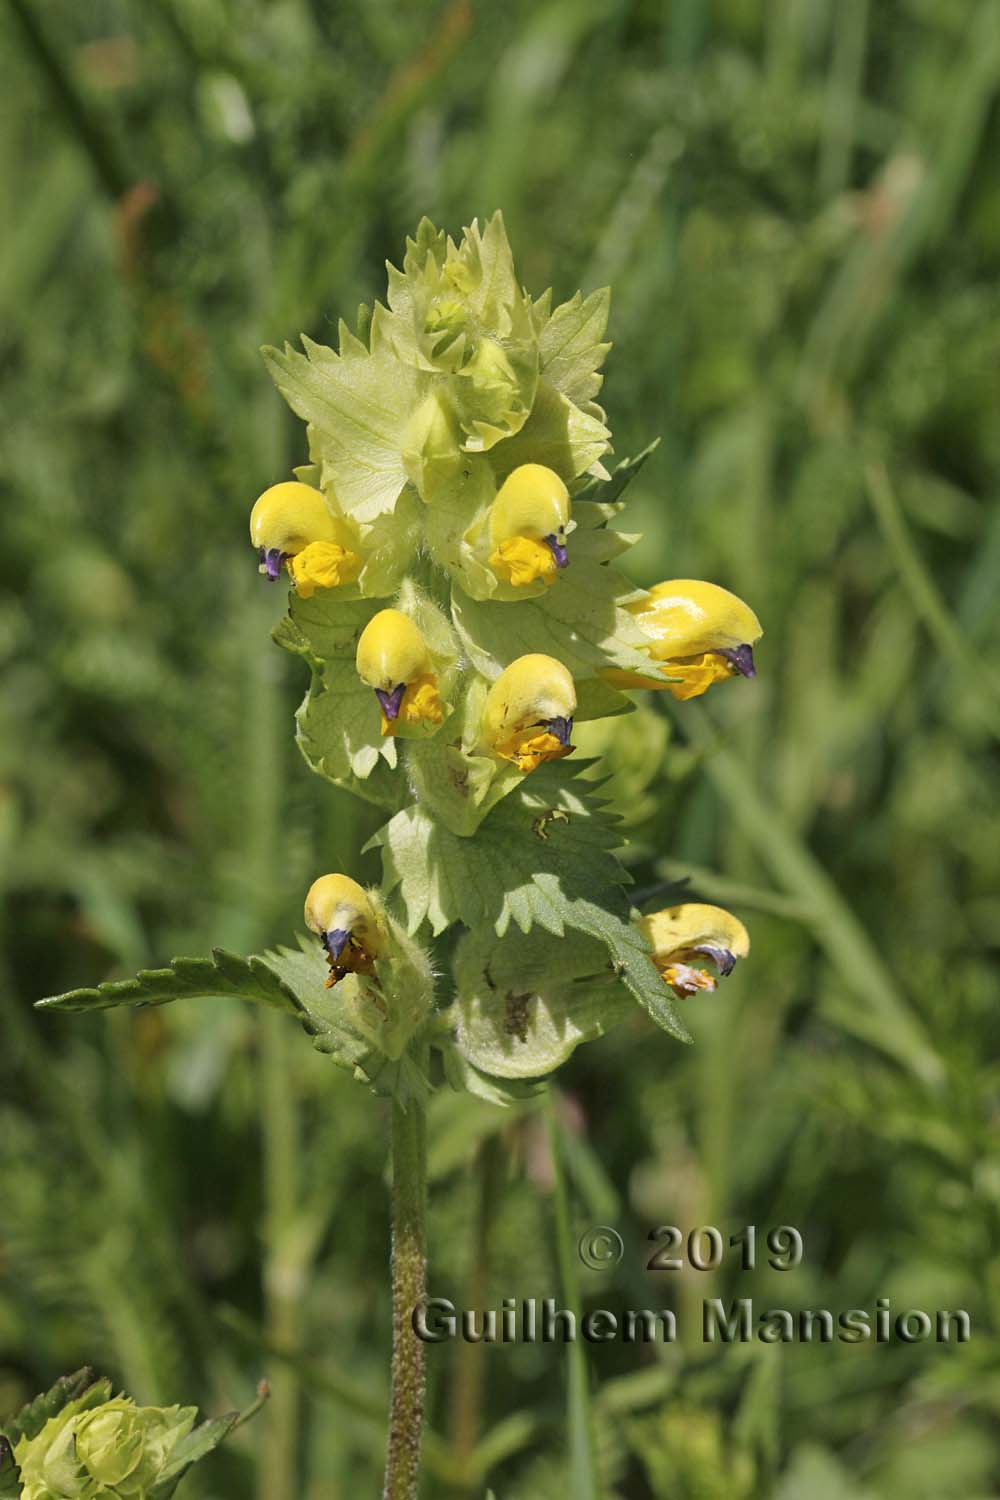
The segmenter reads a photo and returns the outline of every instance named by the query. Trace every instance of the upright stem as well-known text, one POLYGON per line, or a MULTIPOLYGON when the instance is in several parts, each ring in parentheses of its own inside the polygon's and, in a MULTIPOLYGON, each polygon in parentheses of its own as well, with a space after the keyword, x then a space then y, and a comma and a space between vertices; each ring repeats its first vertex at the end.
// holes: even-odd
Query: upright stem
POLYGON ((417 1500, 425 1385, 425 1347, 412 1328, 412 1313, 426 1293, 426 1156, 424 1105, 411 1098, 405 1110, 395 1099, 392 1104, 392 1287, 393 1339, 390 1419, 383 1500, 417 1500))

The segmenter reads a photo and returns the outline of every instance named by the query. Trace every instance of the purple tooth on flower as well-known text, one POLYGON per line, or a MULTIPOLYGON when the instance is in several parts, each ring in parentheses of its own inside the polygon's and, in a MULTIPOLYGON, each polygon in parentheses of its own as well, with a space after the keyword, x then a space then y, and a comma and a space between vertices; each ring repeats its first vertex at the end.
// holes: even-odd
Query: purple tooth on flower
POLYGON ((391 722, 398 717, 402 701, 406 688, 406 683, 402 682, 390 691, 375 689, 375 695, 387 720, 391 722))
POLYGON ((558 716, 540 721, 558 741, 564 747, 569 747, 574 722, 572 717, 558 716))
POLYGON ((736 955, 726 948, 707 944, 695 946, 692 951, 711 960, 716 966, 721 977, 727 977, 732 971, 737 961, 736 955))
POLYGON ((349 931, 339 928, 335 928, 326 932, 323 938, 323 943, 333 962, 337 961, 350 936, 349 931))
POLYGON ((557 568, 562 569, 568 565, 568 552, 564 539, 555 534, 548 534, 543 539, 551 551, 557 568))
POLYGON ((726 659, 739 675, 747 678, 751 678, 757 675, 753 655, 753 649, 751 644, 744 643, 734 648, 717 648, 716 653, 726 659))
POLYGON ((268 548, 260 547, 258 551, 259 557, 260 571, 266 575, 269 581, 274 582, 279 578, 282 566, 288 555, 278 548, 268 548))

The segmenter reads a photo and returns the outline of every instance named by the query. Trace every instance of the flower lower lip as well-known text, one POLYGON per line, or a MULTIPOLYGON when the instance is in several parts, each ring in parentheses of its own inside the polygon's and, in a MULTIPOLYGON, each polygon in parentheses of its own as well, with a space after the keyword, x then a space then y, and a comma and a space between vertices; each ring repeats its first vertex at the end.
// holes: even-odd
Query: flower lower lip
POLYGON ((280 574, 281 568, 288 555, 277 548, 267 549, 262 546, 258 549, 260 569, 265 574, 270 582, 277 581, 280 574))
POLYGON ((375 689, 375 695, 387 720, 393 721, 398 717, 403 697, 406 687, 406 683, 400 683, 390 691, 375 689))
POLYGON ((545 542, 551 550, 557 568, 562 569, 568 565, 568 551, 566 545, 554 534, 549 534, 544 537, 545 542))
POLYGON ((735 648, 719 648, 716 653, 726 659, 740 676, 753 678, 756 674, 752 645, 744 643, 735 648))

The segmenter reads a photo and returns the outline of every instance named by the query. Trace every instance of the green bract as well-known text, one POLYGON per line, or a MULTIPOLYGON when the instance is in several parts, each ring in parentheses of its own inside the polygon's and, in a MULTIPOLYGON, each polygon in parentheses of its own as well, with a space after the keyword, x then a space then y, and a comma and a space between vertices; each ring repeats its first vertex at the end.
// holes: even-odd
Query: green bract
POLYGON ((108 1380, 90 1381, 89 1371, 64 1378, 6 1424, 17 1472, 20 1500, 169 1500, 187 1469, 219 1443, 238 1419, 237 1412, 194 1428, 197 1414, 195 1407, 140 1407, 124 1396, 112 1397, 108 1380))

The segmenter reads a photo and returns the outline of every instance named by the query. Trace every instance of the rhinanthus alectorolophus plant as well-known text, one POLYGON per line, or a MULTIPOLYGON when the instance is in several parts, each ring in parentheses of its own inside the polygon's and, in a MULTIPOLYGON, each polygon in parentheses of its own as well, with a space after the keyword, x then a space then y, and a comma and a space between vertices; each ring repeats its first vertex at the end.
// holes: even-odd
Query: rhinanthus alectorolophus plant
POLYGON ((584 1042, 601 1036, 637 1002, 671 1036, 689 1041, 676 1001, 713 988, 749 950, 747 931, 730 912, 693 901, 642 916, 631 907, 618 823, 574 750, 574 725, 629 713, 635 692, 662 691, 687 700, 732 677, 752 677, 760 623, 745 602, 714 584, 681 577, 638 590, 614 566, 635 539, 615 528, 624 490, 650 450, 609 469, 610 432, 599 404, 609 299, 606 289, 553 306, 550 292, 535 300, 519 285, 501 215, 453 240, 424 220, 389 276, 387 303, 361 309, 355 331, 340 323, 337 351, 302 337, 303 350, 264 351, 275 382, 306 428, 309 462, 263 491, 250 512, 250 536, 266 579, 289 584, 289 610, 274 638, 310 669, 295 733, 306 763, 323 778, 386 810, 386 821, 372 842, 381 851, 382 884, 367 891, 343 873, 320 873, 307 895, 301 944, 245 959, 221 952, 42 1003, 66 1009, 163 1002, 185 994, 234 993, 292 1010, 320 1049, 394 1104, 394 1380, 386 1495, 411 1496, 417 1480, 423 1353, 407 1335, 407 1316, 423 1291, 422 1116, 427 1095, 440 1081, 500 1104, 521 1096, 584 1042), (455 927, 447 978, 431 943, 455 927))

